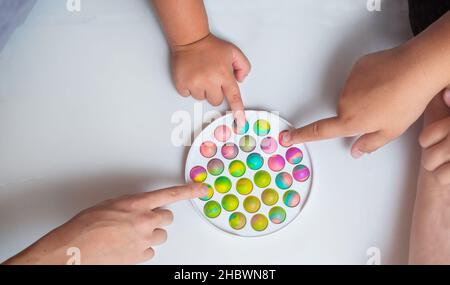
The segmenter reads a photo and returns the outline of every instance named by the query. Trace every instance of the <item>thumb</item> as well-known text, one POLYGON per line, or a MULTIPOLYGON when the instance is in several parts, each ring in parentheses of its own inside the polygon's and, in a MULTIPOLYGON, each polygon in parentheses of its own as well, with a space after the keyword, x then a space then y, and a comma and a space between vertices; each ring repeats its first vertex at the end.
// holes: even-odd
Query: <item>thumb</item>
POLYGON ((351 149, 351 155, 356 159, 360 158, 363 155, 367 153, 371 153, 375 151, 389 142, 391 139, 380 131, 369 133, 364 135, 357 139, 357 140, 353 145, 351 149))
POLYGON ((233 58, 232 65, 234 71, 234 75, 237 81, 242 82, 250 72, 251 68, 251 65, 248 59, 239 48, 235 47, 234 47, 232 51, 233 58))

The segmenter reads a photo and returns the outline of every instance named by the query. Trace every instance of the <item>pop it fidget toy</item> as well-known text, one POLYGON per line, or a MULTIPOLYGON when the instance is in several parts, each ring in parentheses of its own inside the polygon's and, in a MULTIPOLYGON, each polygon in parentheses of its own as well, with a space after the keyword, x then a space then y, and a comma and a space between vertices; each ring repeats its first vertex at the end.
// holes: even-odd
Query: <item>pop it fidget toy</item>
POLYGON ((287 145, 282 141, 283 133, 292 128, 289 123, 275 114, 262 111, 246 111, 246 122, 244 126, 238 127, 231 114, 219 118, 205 128, 195 140, 189 152, 186 164, 186 181, 202 183, 208 186, 209 192, 207 196, 192 200, 192 204, 207 221, 216 227, 226 232, 240 236, 262 236, 276 231, 284 227, 297 217, 307 201, 312 185, 312 163, 306 145, 287 145))

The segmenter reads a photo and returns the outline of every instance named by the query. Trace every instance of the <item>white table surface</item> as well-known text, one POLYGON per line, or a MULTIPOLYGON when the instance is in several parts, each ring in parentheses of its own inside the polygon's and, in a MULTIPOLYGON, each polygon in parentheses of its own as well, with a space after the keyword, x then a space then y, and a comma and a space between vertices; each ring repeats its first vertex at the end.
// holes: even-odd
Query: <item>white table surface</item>
MULTIPOLYGON (((68 13, 64 1, 40 0, 25 23, 18 29, 0 55, 0 260, 4 260, 83 209, 102 200, 122 194, 182 183, 186 148, 172 145, 170 135, 175 126, 171 121, 172 114, 179 109, 194 113, 194 100, 178 97, 170 81, 166 43, 147 0, 82 0, 82 12, 68 13)), ((380 249, 382 264, 406 263, 408 253, 408 242, 419 157, 416 139, 419 128, 415 126, 402 137, 376 153, 355 162, 349 155, 350 140, 335 140, 309 144, 315 168, 313 193, 302 215, 282 231, 262 238, 235 238, 212 229, 194 211, 188 201, 171 205, 176 218, 169 230, 169 241, 157 249, 157 255, 150 264, 363 264, 367 261, 366 249, 374 246, 380 249)), ((277 111, 290 122, 300 125, 334 113, 339 92, 354 61, 365 53, 395 46, 411 37, 406 1, 382 1, 382 12, 368 12, 365 0, 282 0, 206 1, 212 29, 216 34, 236 43, 247 54, 253 65, 253 71, 241 88, 247 108, 277 111)), ((203 102, 202 107, 205 112, 214 109, 203 102)), ((219 110, 227 110, 225 103, 219 110)))

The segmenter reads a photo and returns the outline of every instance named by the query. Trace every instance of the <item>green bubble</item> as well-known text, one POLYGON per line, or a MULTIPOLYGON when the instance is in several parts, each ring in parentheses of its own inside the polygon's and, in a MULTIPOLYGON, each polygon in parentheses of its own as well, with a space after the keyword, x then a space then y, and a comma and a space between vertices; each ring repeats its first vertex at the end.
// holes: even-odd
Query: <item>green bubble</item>
POLYGON ((206 196, 202 197, 198 198, 203 201, 207 201, 211 199, 214 193, 214 191, 211 185, 204 183, 203 185, 207 186, 208 188, 208 194, 206 196))
POLYGON ((211 218, 215 218, 219 216, 221 212, 221 208, 219 203, 216 201, 208 201, 204 206, 204 213, 207 217, 211 218))
POLYGON ((225 210, 230 212, 236 210, 239 204, 239 200, 235 195, 229 194, 223 197, 221 202, 222 206, 225 210))
POLYGON ((264 204, 270 206, 274 205, 278 202, 279 198, 278 192, 271 188, 268 188, 262 192, 261 198, 264 204))
POLYGON ((263 136, 267 135, 270 131, 270 125, 268 121, 267 120, 259 119, 261 120, 257 120, 254 124, 254 132, 259 136, 263 136))
POLYGON ((270 184, 271 180, 271 176, 270 175, 267 171, 261 170, 257 172, 254 177, 254 181, 257 186, 261 188, 265 188, 266 187, 270 184))
POLYGON ((229 166, 229 170, 230 174, 234 177, 240 177, 244 174, 246 170, 246 166, 245 165, 242 161, 238 160, 234 160, 236 161, 231 162, 229 166))
POLYGON ((251 193, 253 189, 253 184, 250 179, 246 178, 242 178, 238 180, 236 184, 236 189, 240 195, 247 195, 251 193))
POLYGON ((245 210, 250 213, 254 213, 258 211, 259 210, 261 205, 260 201, 257 197, 253 196, 249 196, 244 200, 243 205, 245 210))
POLYGON ((257 170, 261 168, 263 165, 264 161, 261 155, 257 153, 253 153, 248 156, 246 161, 249 168, 253 170, 257 170))
POLYGON ((214 186, 218 193, 226 193, 231 189, 232 185, 232 183, 230 179, 224 176, 220 176, 222 177, 218 177, 215 181, 214 186))

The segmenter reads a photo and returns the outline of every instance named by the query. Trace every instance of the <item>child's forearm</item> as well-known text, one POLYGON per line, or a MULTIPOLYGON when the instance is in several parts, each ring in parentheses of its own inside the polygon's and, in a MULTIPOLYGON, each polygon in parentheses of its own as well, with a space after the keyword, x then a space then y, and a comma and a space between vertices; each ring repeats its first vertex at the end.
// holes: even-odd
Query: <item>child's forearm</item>
POLYGON ((418 90, 427 90, 425 95, 429 101, 439 92, 450 84, 450 12, 447 12, 443 17, 432 25, 426 30, 404 45, 410 64, 404 68, 411 68, 418 71, 416 80, 412 81, 417 86, 418 90))
POLYGON ((182 45, 190 44, 199 40, 205 37, 209 34, 209 28, 207 15, 204 7, 203 0, 152 0, 154 4, 157 13, 159 17, 168 42, 171 48, 182 45))

